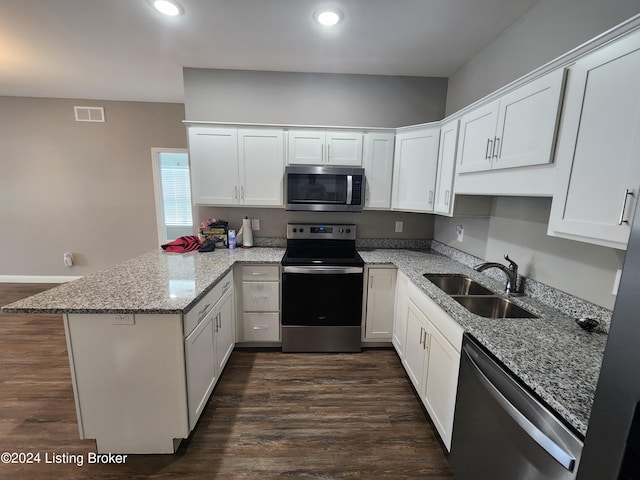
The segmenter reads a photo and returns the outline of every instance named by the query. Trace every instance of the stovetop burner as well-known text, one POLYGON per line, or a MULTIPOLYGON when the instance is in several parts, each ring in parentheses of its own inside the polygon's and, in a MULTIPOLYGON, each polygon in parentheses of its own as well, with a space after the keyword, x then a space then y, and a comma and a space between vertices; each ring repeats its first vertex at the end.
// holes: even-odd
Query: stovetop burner
POLYGON ((282 266, 307 265, 330 266, 363 266, 364 262, 356 250, 355 246, 356 226, 351 224, 347 225, 337 224, 289 224, 287 231, 287 249, 282 261, 282 266))

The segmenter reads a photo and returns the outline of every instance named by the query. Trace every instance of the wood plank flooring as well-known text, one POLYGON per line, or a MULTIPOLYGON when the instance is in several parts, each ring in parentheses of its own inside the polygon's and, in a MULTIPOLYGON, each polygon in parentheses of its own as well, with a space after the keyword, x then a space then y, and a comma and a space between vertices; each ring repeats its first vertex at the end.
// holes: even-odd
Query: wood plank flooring
MULTIPOLYGON (((367 350, 360 354, 285 354, 275 351, 240 350, 234 352, 195 430, 175 455, 130 455, 124 464, 87 464, 88 454, 95 451, 95 441, 79 439, 61 315, 1 314, 0 319, 0 452, 41 453, 40 464, 0 464, 0 479, 212 479, 409 479, 452 479, 446 456, 394 352, 386 349, 367 350), (69 463, 44 463, 55 454, 68 454, 69 463)), ((45 289, 48 285, 0 284, 0 306, 45 289)))

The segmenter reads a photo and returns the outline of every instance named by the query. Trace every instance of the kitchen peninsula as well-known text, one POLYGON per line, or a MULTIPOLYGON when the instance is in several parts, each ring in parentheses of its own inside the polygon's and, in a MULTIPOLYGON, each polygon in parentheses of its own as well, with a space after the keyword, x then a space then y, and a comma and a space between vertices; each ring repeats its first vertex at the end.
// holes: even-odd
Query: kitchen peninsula
MULTIPOLYGON (((96 438, 98 452, 125 453, 173 453, 182 439, 189 436, 236 341, 232 276, 234 264, 268 264, 278 266, 284 253, 284 248, 252 248, 205 253, 171 254, 151 252, 111 268, 3 307, 4 312, 63 313, 81 438, 96 438), (208 322, 212 337, 228 329, 219 352, 205 354, 215 356, 217 370, 209 375, 197 371, 192 378, 205 380, 201 389, 189 387, 189 353, 201 354, 202 350, 188 341, 208 322), (218 306, 226 300, 227 311, 218 306), (230 315, 227 324, 224 311, 230 315)), ((536 319, 487 319, 470 313, 423 277, 423 273, 463 273, 494 289, 501 289, 501 283, 435 251, 417 251, 402 249, 362 249, 360 253, 368 266, 393 265, 451 316, 464 330, 475 337, 548 404, 579 434, 585 435, 606 339, 606 334, 585 332, 576 326, 573 318, 560 313, 536 299, 525 297, 515 300, 540 317, 536 319)))

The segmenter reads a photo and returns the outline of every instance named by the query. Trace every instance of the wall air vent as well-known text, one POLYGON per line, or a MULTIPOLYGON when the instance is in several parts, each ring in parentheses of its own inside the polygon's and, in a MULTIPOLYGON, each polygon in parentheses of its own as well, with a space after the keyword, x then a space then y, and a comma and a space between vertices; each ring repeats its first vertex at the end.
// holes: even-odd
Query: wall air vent
POLYGON ((75 120, 79 122, 105 122, 104 109, 103 107, 77 106, 74 106, 75 120))

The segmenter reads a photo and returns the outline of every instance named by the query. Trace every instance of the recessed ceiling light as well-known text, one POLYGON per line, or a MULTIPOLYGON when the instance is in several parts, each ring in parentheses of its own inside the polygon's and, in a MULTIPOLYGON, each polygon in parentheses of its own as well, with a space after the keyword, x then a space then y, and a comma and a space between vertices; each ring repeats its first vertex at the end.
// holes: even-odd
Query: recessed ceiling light
POLYGON ((151 2, 155 9, 164 14, 170 16, 176 16, 182 14, 182 9, 180 5, 176 1, 170 0, 152 0, 151 2))
POLYGON ((337 24, 341 20, 341 16, 339 12, 335 10, 323 10, 316 12, 315 17, 318 22, 324 26, 333 26, 337 24))

